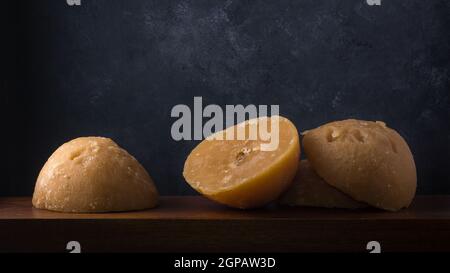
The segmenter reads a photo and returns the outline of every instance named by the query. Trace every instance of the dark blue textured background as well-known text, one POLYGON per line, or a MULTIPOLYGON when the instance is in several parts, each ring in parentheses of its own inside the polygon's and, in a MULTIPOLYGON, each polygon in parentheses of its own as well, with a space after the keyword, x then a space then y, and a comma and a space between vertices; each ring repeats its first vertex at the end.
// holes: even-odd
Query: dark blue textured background
POLYGON ((348 118, 382 120, 405 137, 414 153, 418 171, 419 194, 450 194, 450 90, 449 79, 450 27, 450 0, 424 0, 383 1, 380 7, 369 7, 364 0, 230 1, 205 1, 83 0, 81 7, 69 7, 64 0, 43 0, 38 1, 10 1, 10 7, 2 9, 2 29, 3 43, 2 106, 5 146, 8 161, 1 180, 0 195, 31 195, 38 172, 50 154, 62 143, 78 136, 100 135, 112 138, 137 158, 151 174, 162 194, 193 194, 181 175, 185 158, 197 142, 190 141, 174 142, 170 136, 170 127, 175 119, 170 117, 171 107, 181 103, 192 105, 194 96, 203 96, 204 104, 280 104, 280 113, 295 122, 299 130, 308 129, 329 121, 348 118))

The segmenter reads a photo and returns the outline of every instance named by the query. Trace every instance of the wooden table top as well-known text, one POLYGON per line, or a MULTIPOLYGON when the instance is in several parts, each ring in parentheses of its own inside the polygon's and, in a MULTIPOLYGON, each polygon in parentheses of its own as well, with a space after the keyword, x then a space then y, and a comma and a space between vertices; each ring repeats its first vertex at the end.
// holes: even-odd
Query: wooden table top
POLYGON ((372 208, 355 210, 297 207, 289 207, 272 205, 265 208, 248 210, 232 209, 213 202, 201 196, 163 196, 158 207, 141 211, 106 213, 86 213, 80 214, 55 212, 33 208, 31 204, 31 198, 27 197, 0 198, 0 219, 212 219, 222 220, 227 219, 239 219, 243 220, 268 219, 286 220, 291 219, 301 220, 326 219, 342 220, 359 219, 375 219, 379 220, 388 219, 404 220, 411 219, 450 219, 450 196, 418 196, 410 207, 397 212, 388 212, 372 208))
POLYGON ((450 219, 450 195, 443 195, 439 196, 417 196, 411 206, 398 212, 388 212, 372 208, 353 210, 300 207, 270 206, 261 209, 243 210, 229 208, 213 202, 201 196, 162 196, 158 207, 142 211, 107 213, 83 214, 55 212, 33 208, 29 197, 0 198, 0 219, 186 219, 208 219, 212 220, 235 219, 247 219, 251 220, 260 219, 270 220, 268 219, 287 220, 291 219, 302 220, 329 220, 374 219, 378 220, 391 219, 401 220, 440 219, 450 219))
POLYGON ((160 205, 156 208, 142 211, 115 213, 87 214, 78 214, 54 212, 32 208, 30 197, 10 198, 0 198, 0 252, 67 252, 66 243, 73 240, 80 241, 84 252, 367 252, 366 244, 374 240, 380 243, 383 252, 409 251, 450 251, 450 196, 417 196, 409 208, 396 212, 387 212, 372 208, 357 210, 271 206, 261 209, 245 210, 231 209, 208 200, 200 196, 169 197, 161 197, 160 205))

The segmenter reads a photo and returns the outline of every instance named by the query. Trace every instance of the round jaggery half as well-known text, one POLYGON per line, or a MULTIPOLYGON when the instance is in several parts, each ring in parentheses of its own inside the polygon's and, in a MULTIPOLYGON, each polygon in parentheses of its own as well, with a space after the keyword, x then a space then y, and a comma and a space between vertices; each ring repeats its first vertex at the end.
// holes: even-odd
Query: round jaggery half
POLYGON ((236 208, 253 208, 262 206, 274 200, 290 185, 297 170, 300 153, 299 136, 296 128, 288 119, 278 116, 273 116, 249 120, 215 134, 200 143, 190 154, 185 162, 183 174, 187 182, 196 190, 214 201, 236 208), (278 126, 278 146, 274 149, 265 149, 263 145, 268 143, 267 139, 261 138, 259 134, 252 138, 249 132, 266 124, 269 132, 273 129, 272 124, 276 119, 278 126), (238 128, 245 128, 246 138, 230 140, 224 136, 236 134, 238 128))
POLYGON ((32 201, 34 206, 38 208, 64 212, 88 213, 139 210, 156 206, 158 201, 158 192, 151 178, 147 172, 136 159, 110 139, 101 137, 80 137, 61 145, 50 157, 41 170, 36 183, 32 201))
POLYGON ((305 132, 302 142, 308 159, 316 173, 332 186, 347 194, 357 201, 364 202, 382 209, 393 211, 409 206, 414 197, 417 183, 415 163, 411 152, 405 140, 394 130, 387 127, 385 123, 350 119, 328 123, 315 129, 305 132))

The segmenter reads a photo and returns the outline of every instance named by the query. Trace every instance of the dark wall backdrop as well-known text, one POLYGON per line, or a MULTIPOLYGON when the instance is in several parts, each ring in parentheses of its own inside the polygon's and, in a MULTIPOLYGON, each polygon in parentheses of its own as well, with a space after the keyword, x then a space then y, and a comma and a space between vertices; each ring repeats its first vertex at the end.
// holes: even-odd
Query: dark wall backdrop
POLYGON ((0 195, 30 195, 40 168, 53 151, 64 142, 79 136, 96 135, 111 137, 138 159, 153 177, 162 194, 193 194, 181 175, 185 158, 197 141, 172 141, 169 130, 175 120, 169 116, 172 107, 180 103, 193 105, 193 96, 203 96, 204 104, 279 104, 281 114, 293 120, 301 131, 332 120, 351 118, 382 120, 400 132, 409 143, 414 154, 418 171, 418 192, 424 194, 450 194, 450 95, 449 76, 450 31, 450 0, 422 0, 382 1, 382 6, 368 6, 364 0, 230 1, 210 1, 81 0, 81 7, 69 7, 64 0, 16 1, 2 7, 2 68, 2 87, 3 154, 7 160, 1 181, 0 195))

